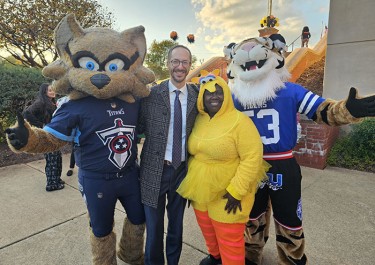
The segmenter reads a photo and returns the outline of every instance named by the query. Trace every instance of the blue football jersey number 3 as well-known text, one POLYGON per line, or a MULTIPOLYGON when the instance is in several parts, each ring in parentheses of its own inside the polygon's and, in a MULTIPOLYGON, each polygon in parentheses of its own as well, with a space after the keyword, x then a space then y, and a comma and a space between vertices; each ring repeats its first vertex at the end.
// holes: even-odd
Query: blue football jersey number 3
POLYGON ((268 132, 263 132, 259 131, 260 135, 261 135, 261 139, 264 145, 271 144, 275 144, 279 142, 280 138, 279 117, 279 113, 274 109, 261 109, 256 113, 256 117, 254 114, 254 110, 248 110, 243 112, 248 116, 253 119, 262 119, 266 116, 270 116, 272 121, 272 122, 267 125, 268 132), (274 136, 266 138, 268 137, 266 136, 270 136, 272 135, 274 136))

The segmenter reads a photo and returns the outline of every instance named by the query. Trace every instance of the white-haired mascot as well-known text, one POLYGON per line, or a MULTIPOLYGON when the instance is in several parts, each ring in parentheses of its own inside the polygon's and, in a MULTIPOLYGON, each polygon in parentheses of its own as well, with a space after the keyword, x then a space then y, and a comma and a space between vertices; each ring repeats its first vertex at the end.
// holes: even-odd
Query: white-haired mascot
POLYGON ((300 167, 293 156, 292 150, 296 144, 297 137, 296 114, 300 112, 316 122, 336 126, 361 121, 361 118, 368 116, 375 116, 375 96, 358 98, 356 88, 351 88, 347 99, 339 101, 323 98, 306 89, 298 84, 287 82, 290 75, 284 65, 285 61, 283 54, 286 40, 279 34, 275 34, 268 37, 260 37, 247 39, 238 44, 232 43, 224 48, 224 52, 230 61, 228 65, 227 72, 230 87, 232 91, 236 108, 247 114, 253 121, 259 131, 264 147, 264 159, 272 165, 267 174, 269 179, 263 182, 258 190, 253 208, 251 212, 245 235, 246 249, 246 265, 253 264, 261 264, 263 248, 268 238, 267 228, 269 224, 265 214, 270 199, 271 200, 276 234, 276 242, 278 254, 278 264, 307 264, 308 260, 304 252, 305 242, 302 224, 301 182, 302 177, 300 167))

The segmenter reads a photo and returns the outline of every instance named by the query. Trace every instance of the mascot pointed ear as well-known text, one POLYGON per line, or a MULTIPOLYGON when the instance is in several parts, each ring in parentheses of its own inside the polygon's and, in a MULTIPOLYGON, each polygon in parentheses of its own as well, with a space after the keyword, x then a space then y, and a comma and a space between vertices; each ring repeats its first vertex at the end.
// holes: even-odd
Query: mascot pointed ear
POLYGON ((228 44, 230 45, 224 46, 223 50, 224 54, 227 59, 231 59, 233 58, 233 54, 232 53, 234 48, 236 44, 237 43, 231 42, 233 43, 228 44))
POLYGON ((122 31, 121 34, 124 39, 130 39, 132 43, 134 43, 137 48, 137 49, 141 58, 143 63, 146 53, 147 50, 146 45, 146 41, 144 33, 145 32, 145 28, 143 26, 139 26, 137 27, 132 28, 122 31))
MULTIPOLYGON (((84 32, 80 25, 76 20, 74 15, 73 14, 69 14, 63 18, 60 22, 55 29, 55 45, 58 53, 60 57, 67 57, 69 56, 69 52, 68 43, 71 39, 78 37, 79 37, 84 34, 84 32)), ((66 58, 64 59, 68 60, 70 59, 66 58)))
POLYGON ((287 48, 285 38, 280 34, 273 34, 268 37, 273 41, 273 50, 275 50, 280 53, 283 51, 287 51, 287 48))
POLYGON ((200 82, 200 77, 208 75, 209 73, 207 70, 203 69, 204 70, 200 70, 200 72, 198 76, 197 77, 193 77, 191 80, 191 82, 196 83, 194 84, 199 84, 200 82))

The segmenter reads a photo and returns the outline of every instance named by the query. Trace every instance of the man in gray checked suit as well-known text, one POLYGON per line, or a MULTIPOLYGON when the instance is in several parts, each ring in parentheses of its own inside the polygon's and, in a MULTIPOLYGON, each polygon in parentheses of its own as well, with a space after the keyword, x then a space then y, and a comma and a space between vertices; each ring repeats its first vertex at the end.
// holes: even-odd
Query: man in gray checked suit
POLYGON ((145 141, 141 155, 141 164, 140 177, 142 201, 144 205, 146 218, 146 231, 145 265, 165 265, 163 248, 164 244, 164 216, 166 207, 168 218, 168 226, 166 240, 166 255, 168 265, 178 265, 182 249, 183 217, 187 201, 175 192, 187 172, 187 141, 193 127, 197 113, 196 102, 198 94, 198 88, 194 85, 186 83, 186 78, 191 66, 192 56, 190 51, 186 46, 178 45, 169 49, 167 65, 170 73, 170 79, 152 87, 150 95, 142 100, 139 121, 139 130, 145 134, 145 141))

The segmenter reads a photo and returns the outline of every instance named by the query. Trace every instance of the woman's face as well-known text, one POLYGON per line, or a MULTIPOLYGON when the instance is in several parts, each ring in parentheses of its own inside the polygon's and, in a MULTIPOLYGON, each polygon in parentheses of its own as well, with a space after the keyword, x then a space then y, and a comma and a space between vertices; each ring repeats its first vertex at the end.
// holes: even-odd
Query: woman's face
POLYGON ((222 105, 224 98, 224 93, 222 87, 216 84, 215 87, 216 87, 216 91, 211 93, 207 89, 204 93, 203 98, 204 106, 207 112, 211 118, 219 111, 222 105))
POLYGON ((55 92, 53 91, 51 86, 48 86, 47 93, 46 93, 49 98, 55 98, 55 92))

